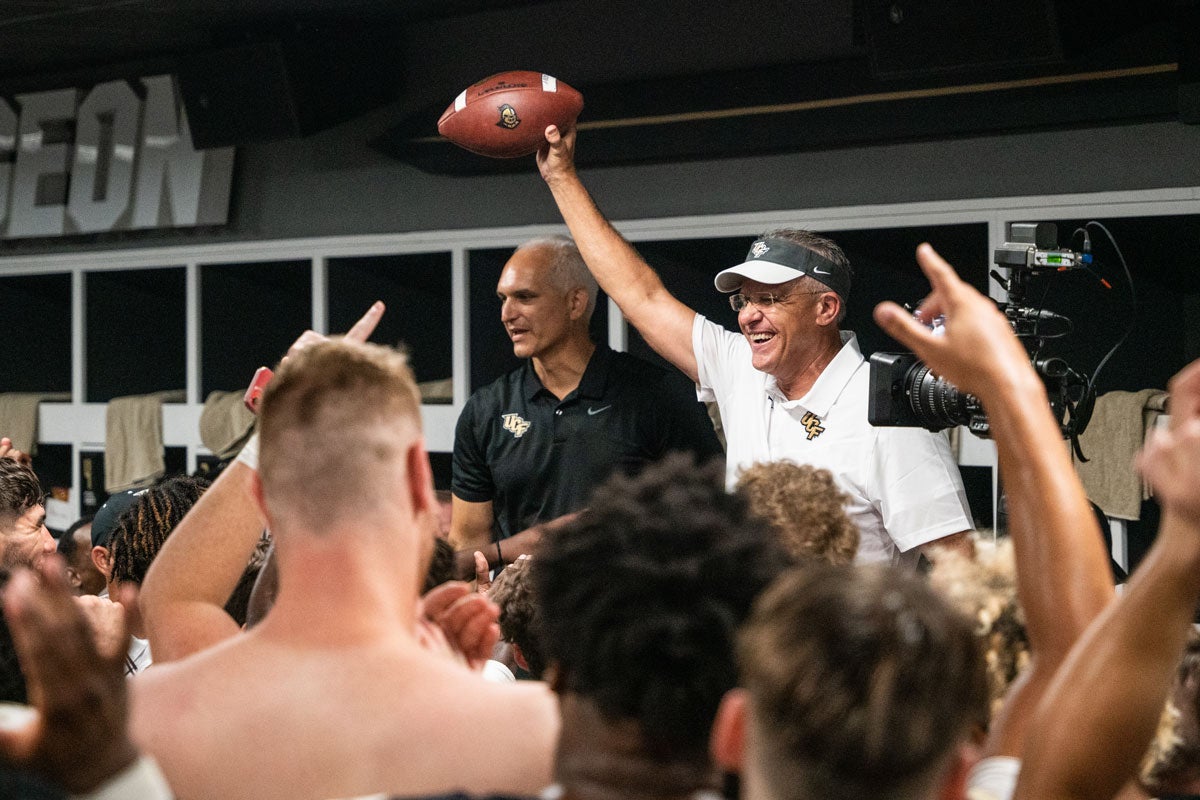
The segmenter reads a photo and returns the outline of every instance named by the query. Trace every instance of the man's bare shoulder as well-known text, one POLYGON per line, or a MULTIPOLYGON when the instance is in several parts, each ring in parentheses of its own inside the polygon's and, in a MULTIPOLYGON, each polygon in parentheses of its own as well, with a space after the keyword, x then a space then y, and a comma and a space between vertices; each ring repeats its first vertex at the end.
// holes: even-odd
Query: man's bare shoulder
POLYGON ((148 671, 135 682, 132 722, 135 742, 156 756, 172 784, 200 789, 200 794, 215 796, 237 787, 251 787, 261 796, 298 797, 309 786, 292 784, 289 766, 301 762, 331 777, 326 796, 357 795, 383 787, 406 794, 435 792, 466 786, 473 792, 504 791, 534 792, 550 779, 550 764, 559 724, 556 698, 544 683, 493 684, 459 664, 407 644, 392 642, 345 648, 306 648, 245 635, 189 658, 148 671), (238 741, 242 731, 287 730, 286 741, 238 741), (347 763, 354 763, 357 782, 338 783, 334 779, 347 763), (461 755, 476 752, 495 755, 477 764, 461 755), (361 758, 364 752, 387 753, 378 763, 361 758), (213 763, 226 765, 219 774, 210 770, 213 763), (267 784, 259 785, 264 774, 276 776, 267 784), (514 728, 522 731, 520 738, 509 735, 514 728))

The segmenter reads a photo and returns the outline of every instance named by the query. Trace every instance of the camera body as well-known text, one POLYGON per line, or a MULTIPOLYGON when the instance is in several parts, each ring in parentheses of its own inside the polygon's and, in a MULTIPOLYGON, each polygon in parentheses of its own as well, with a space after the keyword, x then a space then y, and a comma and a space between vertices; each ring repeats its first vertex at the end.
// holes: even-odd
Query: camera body
MULTIPOLYGON (((1008 278, 993 270, 990 275, 1008 291, 1009 301, 997 304, 1030 355, 1030 362, 1047 388, 1051 408, 1066 438, 1076 439, 1089 422, 1095 388, 1061 358, 1040 356, 1046 340, 1065 337, 1071 330, 1071 321, 1063 315, 1025 305, 1030 279, 1036 274, 1081 268, 1091 257, 1057 246, 1057 227, 1052 223, 1014 223, 1009 226, 1007 241, 994 251, 995 264, 1009 269, 1008 278)), ((980 437, 990 437, 991 425, 980 401, 937 375, 912 353, 875 353, 869 358, 870 384, 868 419, 875 426, 923 427, 934 432, 961 425, 980 437)))

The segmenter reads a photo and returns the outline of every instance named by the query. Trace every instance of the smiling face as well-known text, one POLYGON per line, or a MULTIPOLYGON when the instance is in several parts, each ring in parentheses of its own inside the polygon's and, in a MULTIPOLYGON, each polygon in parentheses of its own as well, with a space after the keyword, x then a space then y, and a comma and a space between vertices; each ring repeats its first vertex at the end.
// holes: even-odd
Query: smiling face
POLYGON ((0 567, 11 569, 18 566, 37 568, 48 554, 56 551, 56 542, 45 525, 46 514, 44 506, 38 504, 27 509, 6 525, 0 524, 0 539, 3 549, 0 553, 0 567))
MULTIPOLYGON (((497 286, 497 295, 501 302, 501 320, 513 344, 514 354, 520 358, 542 358, 580 332, 579 321, 586 305, 586 296, 580 301, 580 290, 566 291, 552 282, 551 255, 547 248, 534 247, 516 251, 505 266, 497 286)), ((586 325, 582 329, 586 338, 586 325)))
POLYGON ((776 377, 782 388, 812 362, 813 354, 827 346, 830 335, 837 336, 836 315, 841 303, 833 291, 820 291, 823 287, 802 278, 780 284, 765 284, 749 280, 744 281, 738 291, 752 296, 767 292, 784 299, 768 306, 746 305, 738 314, 739 328, 750 344, 753 368, 776 377))

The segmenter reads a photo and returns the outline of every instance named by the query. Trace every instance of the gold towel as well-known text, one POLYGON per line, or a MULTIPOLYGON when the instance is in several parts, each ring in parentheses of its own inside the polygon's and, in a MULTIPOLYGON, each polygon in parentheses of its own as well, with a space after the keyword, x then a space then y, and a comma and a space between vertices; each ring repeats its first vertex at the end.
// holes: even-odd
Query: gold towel
POLYGON ((244 391, 213 391, 207 397, 199 421, 199 431, 202 444, 220 459, 227 459, 238 453, 253 430, 256 418, 243 403, 244 391))
POLYGON ((1080 438, 1080 446, 1088 462, 1075 465, 1088 497, 1110 517, 1127 520, 1139 520, 1141 503, 1146 494, 1142 481, 1133 466, 1133 461, 1157 415, 1162 409, 1167 393, 1157 389, 1146 389, 1137 392, 1117 391, 1106 393, 1097 399, 1094 412, 1087 429, 1080 438))
POLYGON ((0 435, 11 439, 14 449, 36 456, 38 416, 39 404, 44 401, 69 401, 73 398, 70 392, 63 393, 0 393, 0 435))
POLYGON ((163 447, 162 404, 167 401, 181 401, 186 398, 182 389, 141 395, 115 398, 108 403, 106 414, 105 489, 109 494, 150 485, 165 474, 163 447))

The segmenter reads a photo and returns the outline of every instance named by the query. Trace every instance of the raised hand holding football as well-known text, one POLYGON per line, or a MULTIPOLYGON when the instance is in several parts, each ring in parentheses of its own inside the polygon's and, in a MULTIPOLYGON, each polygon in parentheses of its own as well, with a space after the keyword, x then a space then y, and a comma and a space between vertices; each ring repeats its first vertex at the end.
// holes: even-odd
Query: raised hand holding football
POLYGON ((535 152, 544 141, 544 130, 552 124, 565 131, 572 125, 583 107, 583 96, 575 89, 549 75, 531 71, 508 71, 491 76, 474 84, 459 94, 442 115, 438 123, 439 133, 463 148, 481 155, 499 158, 519 157, 535 152))

